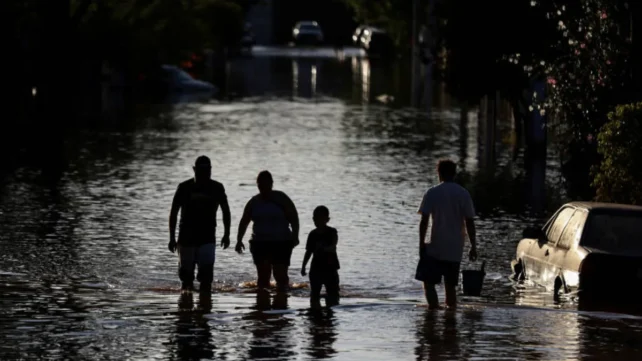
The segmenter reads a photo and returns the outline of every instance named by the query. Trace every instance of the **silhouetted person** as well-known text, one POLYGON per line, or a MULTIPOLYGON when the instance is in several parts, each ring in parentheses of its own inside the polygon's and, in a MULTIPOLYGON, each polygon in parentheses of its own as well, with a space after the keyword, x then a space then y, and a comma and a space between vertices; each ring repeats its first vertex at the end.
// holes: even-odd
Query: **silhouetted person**
POLYGON ((311 307, 315 308, 320 306, 320 295, 322 286, 325 286, 327 295, 326 302, 326 306, 331 306, 339 303, 339 276, 338 271, 340 267, 336 249, 338 241, 338 234, 336 229, 328 226, 327 224, 330 220, 328 207, 322 206, 318 206, 313 213, 313 219, 316 229, 310 232, 306 245, 306 250, 301 271, 302 276, 306 276, 306 266, 311 257, 313 257, 310 272, 310 286, 311 292, 310 299, 311 307))
POLYGON ((224 235, 220 243, 224 249, 228 248, 230 243, 229 237, 230 231, 231 217, 224 186, 220 183, 211 179, 211 163, 208 157, 200 155, 197 159, 193 168, 195 177, 183 182, 178 187, 174 196, 171 209, 169 222, 170 226, 170 241, 168 247, 172 253, 178 249, 179 259, 179 276, 182 283, 182 290, 192 290, 193 286, 195 266, 198 266, 197 280, 200 282, 200 292, 211 292, 216 249, 216 214, 220 205, 223 213, 224 235), (177 243, 175 237, 178 211, 181 213, 179 234, 177 243))
POLYGON ((430 309, 439 308, 439 300, 434 286, 440 284, 443 276, 445 285, 446 303, 449 308, 456 308, 456 289, 459 279, 460 265, 463 253, 465 234, 467 233, 471 243, 469 257, 472 262, 477 259, 476 240, 476 232, 474 222, 475 213, 471 196, 467 190, 454 182, 456 171, 456 164, 449 160, 443 160, 438 163, 437 168, 440 184, 430 188, 425 194, 417 213, 422 214, 419 230, 419 252, 420 260, 417 268, 416 279, 423 282, 425 294, 430 309), (431 224, 430 242, 425 242, 429 219, 431 224))
POLYGON ((299 243, 299 223, 297 210, 293 202, 283 191, 273 190, 273 178, 269 171, 261 171, 256 179, 259 193, 251 198, 246 205, 239 224, 236 248, 237 253, 241 253, 245 248, 242 240, 249 224, 253 222, 252 236, 250 243, 250 249, 258 276, 257 285, 260 291, 269 288, 271 276, 273 272, 278 292, 286 292, 289 287, 288 269, 293 248, 299 243))

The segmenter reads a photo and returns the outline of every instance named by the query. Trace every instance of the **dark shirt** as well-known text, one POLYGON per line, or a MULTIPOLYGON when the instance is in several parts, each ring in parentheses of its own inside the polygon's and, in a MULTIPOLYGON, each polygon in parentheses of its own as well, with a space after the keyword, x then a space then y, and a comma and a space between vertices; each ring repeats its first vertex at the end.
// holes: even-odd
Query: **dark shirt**
POLYGON ((184 182, 179 185, 173 200, 179 204, 181 211, 179 230, 178 242, 183 245, 201 245, 216 242, 215 236, 216 226, 216 214, 220 204, 226 201, 227 197, 224 188, 222 184, 213 180, 209 180, 201 184, 197 184, 193 178, 184 182))
POLYGON ((326 270, 336 270, 340 269, 338 257, 336 250, 336 245, 338 241, 338 234, 336 229, 331 227, 326 227, 324 228, 318 228, 311 231, 307 239, 306 250, 312 252, 313 256, 311 264, 311 273, 313 269, 319 271, 326 270), (327 250, 328 247, 333 247, 333 250, 327 250))

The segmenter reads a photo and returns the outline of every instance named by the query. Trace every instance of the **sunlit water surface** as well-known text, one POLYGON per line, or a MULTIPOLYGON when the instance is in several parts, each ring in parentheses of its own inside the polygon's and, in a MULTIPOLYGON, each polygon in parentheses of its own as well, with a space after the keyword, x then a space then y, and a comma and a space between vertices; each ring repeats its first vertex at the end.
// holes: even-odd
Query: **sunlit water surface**
MULTIPOLYGON (((417 207, 426 188, 435 183, 434 162, 449 156, 471 171, 479 167, 476 114, 472 112, 462 119, 459 109, 441 102, 429 120, 423 112, 377 104, 376 98, 393 87, 363 59, 355 62, 279 60, 269 64, 265 58, 237 63, 233 82, 241 95, 272 94, 229 101, 175 105, 130 126, 76 131, 66 139, 62 161, 45 168, 23 167, 3 180, 0 196, 0 359, 253 359, 422 360, 579 359, 637 359, 642 346, 642 319, 624 314, 578 311, 572 298, 554 304, 550 291, 515 285, 509 279, 511 262, 522 228, 539 220, 501 212, 478 219, 480 253, 489 262, 482 298, 464 298, 460 310, 430 312, 417 305, 423 301, 420 285, 413 278, 417 257, 417 207), (331 210, 331 225, 339 229, 339 254, 341 262, 342 306, 319 312, 308 311, 306 279, 298 274, 304 247, 295 248, 290 273, 294 288, 287 300, 275 299, 273 306, 254 296, 252 285, 254 270, 249 254, 238 255, 230 249, 217 251, 215 294, 211 299, 178 294, 177 257, 167 251, 167 217, 172 196, 177 184, 191 176, 190 164, 202 153, 213 158, 213 177, 225 185, 233 213, 233 236, 244 204, 256 191, 254 180, 260 170, 269 169, 275 177, 275 187, 285 191, 297 204, 302 223, 302 241, 312 228, 312 209, 322 203, 331 210), (271 79, 249 79, 262 68, 269 69, 271 79)), ((463 268, 480 267, 464 262, 463 268)))

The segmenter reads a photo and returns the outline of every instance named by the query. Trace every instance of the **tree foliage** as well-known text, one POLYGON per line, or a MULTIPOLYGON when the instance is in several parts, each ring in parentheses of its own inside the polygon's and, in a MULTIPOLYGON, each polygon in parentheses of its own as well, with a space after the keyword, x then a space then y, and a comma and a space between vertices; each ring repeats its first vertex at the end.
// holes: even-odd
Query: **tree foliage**
MULTIPOLYGON (((88 49, 91 55, 126 64, 138 65, 159 60, 174 61, 184 58, 186 52, 197 51, 207 48, 222 48, 236 43, 242 35, 244 16, 244 11, 254 2, 250 0, 133 0, 129 1, 111 0, 69 0, 59 1, 48 7, 57 6, 63 10, 68 9, 68 17, 54 20, 60 26, 68 31, 66 41, 70 41, 70 47, 88 49)), ((11 10, 14 34, 30 34, 30 48, 46 47, 42 42, 43 27, 52 22, 51 15, 40 1, 12 2, 11 10)))
MULTIPOLYGON (((383 0, 379 1, 365 0, 342 0, 353 10, 356 19, 359 23, 379 27, 386 30, 398 47, 407 49, 411 46, 412 26, 412 0, 383 0)), ((425 11, 426 7, 423 6, 418 21, 425 19, 425 11)), ((423 5, 427 2, 422 1, 423 5)))
POLYGON ((604 157, 600 165, 593 169, 594 178, 593 184, 597 191, 596 199, 602 201, 642 205, 642 155, 640 151, 642 147, 642 103, 631 104, 618 106, 614 112, 609 113, 607 122, 602 128, 598 136, 598 151, 604 157))
POLYGON ((533 9, 527 0, 492 0, 483 2, 470 0, 439 1, 435 9, 439 24, 437 31, 440 46, 446 49, 445 67, 442 75, 451 94, 459 99, 473 103, 478 102, 482 96, 496 90, 500 90, 508 96, 519 95, 528 84, 528 76, 522 67, 523 62, 533 62, 534 56, 548 55, 552 50, 549 44, 556 35, 551 27, 546 23, 544 15, 537 9, 533 9))
POLYGON ((628 60, 630 45, 626 24, 628 17, 625 5, 616 0, 585 0, 577 1, 533 0, 530 5, 545 13, 547 22, 557 28, 558 36, 551 38, 550 46, 554 51, 541 54, 534 53, 531 61, 525 64, 524 69, 528 75, 543 74, 550 85, 547 97, 536 99, 535 111, 548 112, 552 115, 558 128, 568 139, 585 140, 598 132, 601 126, 606 122, 608 113, 617 104, 623 101, 624 92, 630 81, 630 70, 628 60))

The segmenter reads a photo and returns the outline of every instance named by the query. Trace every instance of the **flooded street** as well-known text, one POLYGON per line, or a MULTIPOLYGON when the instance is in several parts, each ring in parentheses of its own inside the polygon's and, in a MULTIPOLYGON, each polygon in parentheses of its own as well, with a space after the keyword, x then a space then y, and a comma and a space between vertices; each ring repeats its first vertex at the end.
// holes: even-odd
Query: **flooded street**
MULTIPOLYGON (((62 149, 45 155, 49 167, 24 166, 5 178, 0 187, 0 359, 134 359, 301 360, 329 358, 339 360, 549 360, 638 359, 642 348, 642 316, 580 311, 572 298, 554 304, 551 291, 515 285, 509 280, 511 260, 524 227, 542 221, 503 209, 483 215, 478 221, 479 255, 488 262, 482 298, 466 298, 457 312, 429 312, 415 305, 424 302, 420 284, 413 279, 417 258, 418 205, 426 188, 438 181, 434 170, 437 159, 450 157, 471 174, 482 168, 477 115, 473 109, 462 118, 459 107, 440 93, 431 117, 402 105, 410 87, 400 80, 404 67, 388 68, 366 59, 346 58, 271 57, 266 55, 232 62, 225 91, 233 100, 167 105, 127 126, 107 126, 70 131, 62 149), (288 300, 276 300, 275 311, 262 312, 251 286, 255 272, 250 255, 218 248, 215 275, 217 292, 208 301, 179 295, 176 255, 167 251, 169 207, 178 183, 192 176, 190 166, 201 153, 213 159, 213 178, 225 185, 232 213, 232 239, 246 200, 256 193, 256 174, 266 168, 274 174, 275 187, 291 196, 300 213, 302 242, 313 228, 312 211, 320 203, 329 207, 332 226, 338 228, 342 305, 319 313, 308 311, 306 279, 298 274, 305 249, 301 245, 294 250, 289 278, 296 284, 288 300)), ((498 164, 510 160, 510 146, 498 138, 498 164)), ((510 134, 510 121, 498 125, 501 135, 510 134)), ((555 174, 548 173, 549 182, 558 182, 555 174)), ((462 268, 480 267, 463 262, 462 268)))

